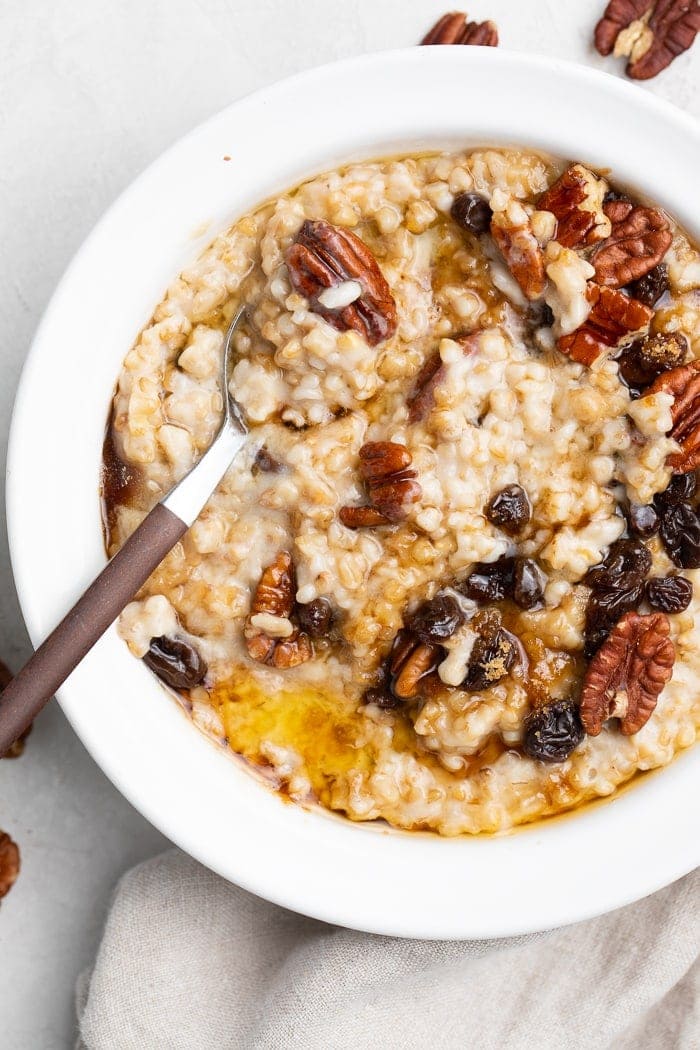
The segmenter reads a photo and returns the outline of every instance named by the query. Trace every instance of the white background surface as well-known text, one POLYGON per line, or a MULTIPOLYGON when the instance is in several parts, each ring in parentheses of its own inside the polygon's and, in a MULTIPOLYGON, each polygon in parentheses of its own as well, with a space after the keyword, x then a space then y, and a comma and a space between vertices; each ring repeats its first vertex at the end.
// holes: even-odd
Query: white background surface
MULTIPOLYGON (((23 359, 42 310, 68 261, 103 210, 146 164, 190 127, 244 93, 300 69, 354 53, 415 43, 446 6, 431 0, 133 0, 2 0, 0 7, 0 393, 0 456, 4 461, 11 406, 23 359)), ((120 797, 94 765, 56 707, 43 714, 20 761, 0 764, 0 827, 8 830, 23 848, 23 875, 0 911, 0 1045, 3 1050, 49 1050, 71 1046, 73 1035, 72 990, 77 973, 91 960, 114 882, 128 866, 160 849, 165 841, 120 797)), ((473 0, 470 16, 497 20, 503 46, 583 61, 615 73, 621 68, 617 60, 603 60, 590 49, 590 37, 605 0, 473 0)), ((12 586, 3 521, 0 527, 0 656, 16 668, 29 651, 12 586)), ((700 117, 700 45, 648 87, 700 117)), ((351 100, 339 100, 338 119, 352 120, 351 100)), ((66 508, 46 507, 46 538, 51 543, 51 517, 66 508)), ((487 106, 487 99, 464 98, 465 106, 487 106)))

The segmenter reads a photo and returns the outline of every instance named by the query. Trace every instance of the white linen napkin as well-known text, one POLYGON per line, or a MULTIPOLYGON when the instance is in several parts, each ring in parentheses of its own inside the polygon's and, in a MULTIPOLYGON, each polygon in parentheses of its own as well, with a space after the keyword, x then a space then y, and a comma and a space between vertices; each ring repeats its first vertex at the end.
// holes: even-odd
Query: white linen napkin
POLYGON ((117 887, 94 967, 80 978, 77 999, 81 1050, 282 1050, 287 1047, 308 1050, 405 1050, 477 1047, 481 1050, 603 1050, 643 1050, 700 1048, 700 870, 644 900, 603 917, 538 936, 487 942, 436 942, 396 939, 357 933, 292 914, 225 882, 177 850, 171 850, 127 872, 117 887))

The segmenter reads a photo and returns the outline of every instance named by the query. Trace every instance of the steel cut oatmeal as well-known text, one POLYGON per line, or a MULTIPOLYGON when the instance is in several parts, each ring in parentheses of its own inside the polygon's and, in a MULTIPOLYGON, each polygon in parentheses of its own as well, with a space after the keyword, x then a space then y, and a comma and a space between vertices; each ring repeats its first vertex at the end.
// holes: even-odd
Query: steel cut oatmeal
POLYGON ((695 475, 700 453, 700 256, 668 214, 615 188, 595 171, 523 150, 484 149, 360 163, 316 177, 238 220, 175 280, 123 363, 105 447, 104 500, 109 552, 113 552, 208 446, 218 429, 223 403, 219 383, 224 330, 241 302, 249 306, 236 336, 233 390, 252 427, 246 447, 194 524, 121 617, 119 630, 132 652, 181 693, 195 723, 261 769, 296 801, 318 801, 355 819, 452 834, 500 831, 611 792, 638 772, 663 765, 695 741, 700 722, 698 601, 693 592, 700 560, 700 521, 695 475))

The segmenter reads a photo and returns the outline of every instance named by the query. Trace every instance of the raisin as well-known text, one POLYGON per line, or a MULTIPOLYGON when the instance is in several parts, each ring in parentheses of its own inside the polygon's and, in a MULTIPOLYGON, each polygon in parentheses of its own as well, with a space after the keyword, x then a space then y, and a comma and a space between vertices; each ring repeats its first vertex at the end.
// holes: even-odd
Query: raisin
POLYGON ((643 539, 649 538, 658 532, 659 526, 659 516, 654 506, 649 504, 645 505, 635 504, 630 504, 627 515, 630 532, 643 539))
POLYGON ((632 282, 628 288, 633 297, 650 307, 654 306, 669 287, 668 272, 667 267, 664 263, 660 263, 642 277, 632 282))
POLYGON ((299 604, 297 611, 300 628, 315 640, 326 637, 329 633, 334 621, 334 611, 328 599, 321 597, 306 604, 299 604))
POLYGON ((552 763, 565 761, 585 737, 577 705, 570 700, 554 700, 530 713, 525 719, 522 745, 524 753, 535 760, 552 763))
POLYGON ((584 582, 595 590, 628 590, 643 581, 650 569, 652 560, 650 551, 642 541, 637 539, 621 539, 614 542, 610 547, 607 555, 603 561, 589 570, 584 578, 584 582))
POLYGON ((654 497, 654 502, 658 507, 662 507, 666 505, 684 502, 692 499, 696 493, 697 485, 697 480, 695 471, 686 473, 673 475, 666 489, 654 497))
POLYGON ((481 691, 487 689, 506 676, 516 660, 518 651, 515 640, 503 627, 478 638, 474 645, 470 658, 466 676, 461 687, 468 691, 481 691))
POLYGON ((256 454, 252 469, 252 474, 265 473, 279 473, 284 469, 284 465, 278 460, 272 456, 265 446, 262 446, 256 454))
POLYGON ((477 602, 482 603, 500 601, 511 594, 513 589, 514 561, 513 557, 503 557, 494 562, 485 562, 477 563, 474 569, 467 578, 458 584, 458 589, 467 597, 477 602))
POLYGON ((474 193, 462 193, 456 197, 451 209, 451 216, 462 228, 476 235, 483 234, 489 230, 492 217, 492 211, 487 200, 478 194, 474 193))
POLYGON ((534 560, 518 556, 515 560, 513 588, 513 599, 520 608, 527 610, 533 609, 542 605, 544 598, 544 589, 545 577, 534 560))
POLYGON ((532 510, 528 497, 524 489, 515 483, 505 487, 493 496, 485 508, 485 515, 490 522, 510 534, 514 534, 521 530, 531 519, 532 510))
POLYGON ((382 709, 387 710, 394 709, 401 706, 401 701, 393 695, 388 686, 369 687, 363 694, 363 702, 366 704, 373 704, 382 709))
POLYGON ((405 620, 405 626, 409 629, 422 641, 428 644, 441 642, 452 636, 458 628, 464 621, 464 615, 456 599, 449 595, 438 595, 432 599, 424 602, 405 620))
POLYGON ((642 599, 644 591, 644 584, 640 582, 628 590, 615 589, 594 591, 587 602, 584 636, 584 656, 589 659, 595 654, 622 616, 636 608, 642 599))
POLYGON ((687 355, 688 343, 681 333, 657 333, 635 341, 631 345, 624 349, 618 359, 618 368, 620 377, 630 389, 640 390, 647 386, 664 372, 683 364, 687 355))
POLYGON ((143 659, 149 668, 168 685, 174 689, 191 689, 202 682, 207 672, 207 665, 198 652, 191 644, 183 640, 161 636, 151 640, 149 649, 143 659))
POLYGON ((675 575, 666 577, 653 577, 648 580, 646 586, 646 597, 651 607, 666 613, 678 613, 684 611, 690 604, 693 594, 693 587, 691 582, 684 577, 675 575))
POLYGON ((662 507, 660 529, 660 535, 669 558, 680 568, 700 568, 700 518, 697 512, 690 504, 682 502, 669 504, 662 507))
POLYGON ((552 327, 555 320, 553 312, 550 306, 544 300, 540 300, 529 304, 527 309, 526 320, 529 325, 534 329, 538 329, 544 327, 552 327))

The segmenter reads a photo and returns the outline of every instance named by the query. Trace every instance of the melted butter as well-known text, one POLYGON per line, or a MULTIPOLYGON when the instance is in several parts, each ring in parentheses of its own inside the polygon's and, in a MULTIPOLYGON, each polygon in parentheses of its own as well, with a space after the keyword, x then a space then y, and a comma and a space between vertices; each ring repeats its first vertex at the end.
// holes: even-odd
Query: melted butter
MULTIPOLYGON (((296 751, 302 759, 314 793, 321 802, 327 804, 334 781, 354 771, 371 772, 375 759, 373 749, 363 742, 364 719, 361 713, 346 701, 321 690, 307 687, 281 690, 271 695, 265 692, 251 678, 217 684, 211 695, 211 701, 221 717, 230 748, 254 764, 265 763, 260 749, 265 742, 296 751)), ((394 747, 400 747, 400 738, 409 736, 409 731, 401 719, 397 719, 394 732, 394 747)))

